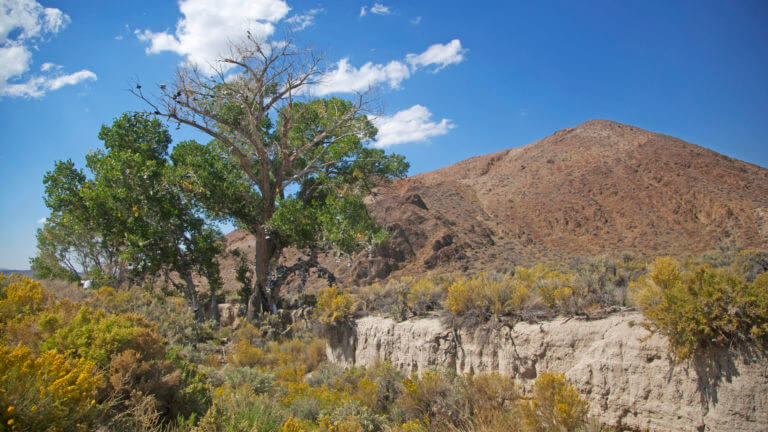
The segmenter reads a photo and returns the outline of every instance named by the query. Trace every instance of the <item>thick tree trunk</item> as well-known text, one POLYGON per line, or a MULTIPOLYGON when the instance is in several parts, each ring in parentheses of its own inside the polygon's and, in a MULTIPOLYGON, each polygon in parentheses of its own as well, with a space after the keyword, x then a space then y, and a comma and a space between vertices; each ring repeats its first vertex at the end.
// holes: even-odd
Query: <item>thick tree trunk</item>
POLYGON ((247 318, 250 322, 255 317, 256 313, 269 312, 276 313, 277 298, 279 294, 276 289, 268 293, 266 289, 269 272, 269 267, 276 249, 275 245, 263 230, 259 230, 255 233, 255 257, 254 286, 247 305, 247 318))

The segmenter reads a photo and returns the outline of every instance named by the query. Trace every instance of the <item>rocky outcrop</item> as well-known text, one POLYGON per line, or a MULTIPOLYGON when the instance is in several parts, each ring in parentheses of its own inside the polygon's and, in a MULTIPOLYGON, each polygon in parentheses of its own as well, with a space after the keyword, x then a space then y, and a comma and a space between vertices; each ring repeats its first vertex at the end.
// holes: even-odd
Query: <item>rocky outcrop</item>
POLYGON ((331 361, 348 366, 368 366, 379 360, 387 360, 405 372, 419 372, 434 366, 449 368, 463 373, 495 371, 518 379, 524 388, 529 388, 536 377, 544 371, 563 372, 590 404, 591 414, 606 424, 640 430, 719 431, 764 431, 768 429, 768 357, 765 352, 758 350, 736 352, 722 349, 676 364, 670 356, 666 337, 648 332, 641 324, 643 316, 636 312, 623 312, 597 320, 559 318, 549 322, 490 326, 495 328, 457 331, 447 328, 436 318, 419 319, 397 323, 388 318, 368 317, 358 320, 356 326, 340 330, 329 342, 328 356, 331 361))

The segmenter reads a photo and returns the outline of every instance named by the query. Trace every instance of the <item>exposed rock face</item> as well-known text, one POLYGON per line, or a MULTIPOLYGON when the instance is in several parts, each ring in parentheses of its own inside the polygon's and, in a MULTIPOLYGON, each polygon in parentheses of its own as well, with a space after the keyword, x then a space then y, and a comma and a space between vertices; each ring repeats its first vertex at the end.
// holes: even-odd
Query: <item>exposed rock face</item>
POLYGON ((413 320, 397 323, 388 318, 368 317, 358 320, 355 328, 346 329, 330 339, 327 357, 338 364, 362 366, 371 365, 380 359, 389 361, 405 372, 420 372, 432 366, 446 367, 461 372, 499 372, 520 380, 527 389, 535 378, 544 371, 563 372, 590 404, 591 413, 607 424, 642 430, 717 431, 766 431, 768 427, 768 355, 761 351, 734 353, 723 349, 676 365, 669 356, 667 339, 657 334, 651 334, 640 325, 644 317, 638 312, 625 312, 594 321, 561 318, 538 324, 518 323, 513 328, 503 326, 493 330, 455 331, 445 328, 437 318, 413 320))

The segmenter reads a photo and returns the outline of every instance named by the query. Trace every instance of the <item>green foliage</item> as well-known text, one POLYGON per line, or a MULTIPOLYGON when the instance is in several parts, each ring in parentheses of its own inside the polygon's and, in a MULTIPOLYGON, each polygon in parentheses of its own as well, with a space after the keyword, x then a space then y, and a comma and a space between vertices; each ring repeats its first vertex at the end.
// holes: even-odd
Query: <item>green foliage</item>
POLYGON ((40 276, 78 279, 78 271, 84 271, 98 283, 122 284, 129 270, 134 281, 154 276, 159 272, 176 271, 184 281, 184 285, 168 279, 189 297, 198 313, 197 295, 191 281, 193 272, 207 276, 214 290, 220 285, 216 257, 221 251, 220 234, 198 216, 196 206, 185 198, 179 183, 179 174, 168 158, 168 149, 171 143, 170 133, 158 120, 140 114, 124 114, 108 126, 102 126, 99 137, 104 143, 104 149, 89 153, 86 157, 86 165, 92 175, 90 180, 69 161, 56 163, 55 169, 45 175, 46 191, 45 201, 52 212, 45 227, 38 232, 38 255, 33 260, 33 267, 40 276))
POLYGON ((647 276, 632 285, 632 298, 650 321, 650 328, 659 330, 669 338, 671 347, 679 358, 686 359, 701 349, 712 345, 727 346, 734 342, 756 341, 764 346, 768 344, 768 276, 763 272, 750 283, 742 276, 724 268, 716 269, 706 265, 695 265, 690 269, 684 269, 676 260, 666 257, 654 261, 647 276))
MULTIPOLYGON (((368 213, 362 198, 375 183, 387 178, 404 176, 409 166, 400 155, 387 155, 383 150, 364 147, 364 141, 374 137, 377 131, 355 104, 339 98, 317 99, 304 102, 291 101, 288 105, 277 109, 274 121, 270 119, 271 111, 259 112, 259 107, 246 107, 233 97, 235 91, 254 92, 254 87, 243 88, 253 77, 245 75, 240 79, 211 86, 211 102, 200 108, 216 120, 218 131, 206 130, 215 139, 205 146, 190 142, 179 144, 170 156, 178 170, 185 194, 204 208, 210 216, 230 220, 255 235, 259 252, 251 264, 242 256, 246 271, 239 272, 245 286, 243 293, 249 297, 249 317, 254 307, 275 307, 283 280, 270 281, 272 293, 265 290, 269 266, 280 258, 283 248, 294 247, 315 253, 319 250, 333 250, 348 253, 373 246, 383 240, 385 233, 368 213), (257 134, 244 134, 242 122, 252 121, 259 125, 257 134)), ((258 85, 258 91, 265 91, 266 86, 258 85)))
POLYGON ((43 349, 57 349, 62 352, 73 351, 80 357, 92 361, 102 367, 106 367, 109 363, 111 357, 118 353, 128 350, 135 352, 142 360, 157 358, 164 350, 163 340, 150 323, 140 316, 127 314, 121 315, 109 315, 103 311, 82 307, 70 324, 59 329, 43 344, 43 349))

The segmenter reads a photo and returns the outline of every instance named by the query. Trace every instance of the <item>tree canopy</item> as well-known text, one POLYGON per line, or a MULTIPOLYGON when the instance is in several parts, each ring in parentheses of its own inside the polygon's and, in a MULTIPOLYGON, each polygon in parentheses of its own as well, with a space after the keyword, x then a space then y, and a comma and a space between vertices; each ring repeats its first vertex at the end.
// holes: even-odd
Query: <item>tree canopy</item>
POLYGON ((104 142, 104 149, 91 152, 86 157, 86 166, 92 175, 90 179, 70 161, 60 162, 45 177, 46 190, 45 201, 52 215, 38 235, 39 255, 33 259, 33 267, 45 275, 58 275, 65 271, 74 278, 80 271, 88 273, 89 277, 101 278, 103 283, 121 284, 126 276, 136 280, 166 275, 166 281, 186 293, 199 317, 201 312, 193 279, 194 272, 209 277, 209 281, 219 286, 217 255, 221 252, 220 235, 199 213, 194 203, 186 198, 179 186, 179 170, 169 161, 168 152, 172 139, 166 127, 159 121, 143 114, 124 114, 108 126, 102 127, 98 138, 104 142), (116 263, 118 271, 105 272, 101 257, 108 257, 110 263, 116 263), (173 271, 179 277, 170 277, 173 271))

